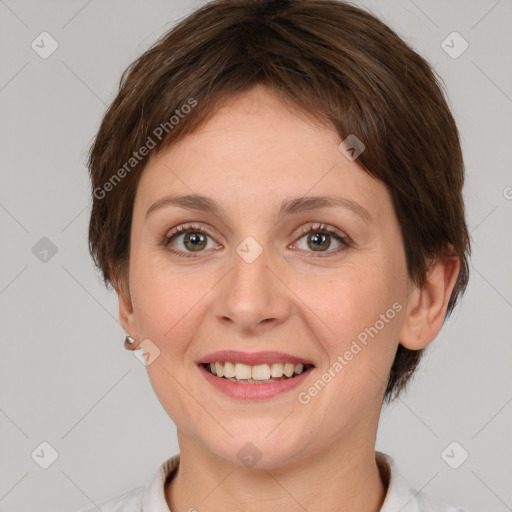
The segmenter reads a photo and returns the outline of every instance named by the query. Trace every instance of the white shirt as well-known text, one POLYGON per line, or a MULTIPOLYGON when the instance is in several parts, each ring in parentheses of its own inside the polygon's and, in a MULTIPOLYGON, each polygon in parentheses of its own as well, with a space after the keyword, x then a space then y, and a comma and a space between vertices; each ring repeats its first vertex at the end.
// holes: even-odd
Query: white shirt
MULTIPOLYGON (((166 480, 172 479, 179 465, 179 454, 171 457, 162 463, 153 477, 146 486, 141 486, 104 503, 98 505, 102 512, 171 512, 167 504, 164 492, 166 480)), ((465 512, 463 509, 451 506, 427 494, 410 489, 406 482, 398 471, 396 464, 389 455, 376 451, 377 458, 388 478, 388 490, 380 512, 465 512)), ((97 512, 97 507, 92 507, 79 512, 97 512)))

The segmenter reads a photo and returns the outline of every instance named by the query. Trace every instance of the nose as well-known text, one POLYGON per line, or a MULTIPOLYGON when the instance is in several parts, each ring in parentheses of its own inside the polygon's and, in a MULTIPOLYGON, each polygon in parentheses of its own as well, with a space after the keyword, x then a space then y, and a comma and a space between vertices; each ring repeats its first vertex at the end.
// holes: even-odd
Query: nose
POLYGON ((285 285, 270 254, 270 250, 264 250, 255 260, 246 259, 235 252, 233 258, 233 267, 224 280, 214 304, 215 317, 221 322, 232 328, 237 329, 240 333, 256 335, 276 327, 281 324, 289 317, 291 304, 289 289, 285 285))

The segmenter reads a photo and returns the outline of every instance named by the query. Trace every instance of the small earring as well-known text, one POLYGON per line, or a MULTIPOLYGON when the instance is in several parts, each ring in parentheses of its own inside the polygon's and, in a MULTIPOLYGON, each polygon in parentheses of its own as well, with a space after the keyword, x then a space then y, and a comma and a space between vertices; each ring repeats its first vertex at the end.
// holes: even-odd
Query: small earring
POLYGON ((130 350, 132 350, 132 346, 135 342, 135 341, 131 336, 127 335, 126 336, 124 344, 125 349, 130 350))

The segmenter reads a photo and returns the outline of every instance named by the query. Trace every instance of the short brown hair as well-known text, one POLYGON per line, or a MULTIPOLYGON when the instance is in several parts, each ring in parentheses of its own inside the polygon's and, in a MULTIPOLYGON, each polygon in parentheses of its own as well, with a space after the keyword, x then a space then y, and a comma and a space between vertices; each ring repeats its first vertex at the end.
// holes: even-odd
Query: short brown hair
MULTIPOLYGON (((447 317, 466 288, 469 276, 470 239, 465 220, 463 198, 464 166, 457 127, 445 100, 439 80, 426 60, 413 51, 392 29, 364 10, 339 0, 214 0, 201 7, 178 24, 128 67, 121 76, 118 93, 106 113, 89 154, 93 201, 89 230, 90 251, 108 289, 109 282, 124 293, 129 289, 128 276, 130 232, 136 186, 149 157, 148 151, 137 151, 145 146, 157 154, 182 137, 192 132, 214 114, 224 100, 260 84, 270 87, 282 100, 335 129, 343 140, 353 133, 367 148, 357 159, 363 169, 386 185, 391 194, 403 237, 409 278, 420 287, 425 281, 432 258, 454 255, 460 258, 460 271, 448 304, 447 317), (195 106, 183 116, 186 104, 195 106)), ((384 398, 390 403, 401 392, 420 361, 422 351, 412 351, 399 344, 390 373, 384 398)))

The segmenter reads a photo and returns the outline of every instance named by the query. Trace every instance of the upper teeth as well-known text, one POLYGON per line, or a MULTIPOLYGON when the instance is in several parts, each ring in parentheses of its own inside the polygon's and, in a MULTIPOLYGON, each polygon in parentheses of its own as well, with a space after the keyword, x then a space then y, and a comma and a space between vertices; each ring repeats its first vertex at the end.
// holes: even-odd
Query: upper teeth
POLYGON ((280 378, 284 376, 291 377, 294 373, 298 375, 304 371, 304 364, 282 363, 263 364, 252 366, 241 363, 223 362, 217 362, 209 364, 211 373, 220 377, 243 379, 266 380, 272 378, 280 378))

